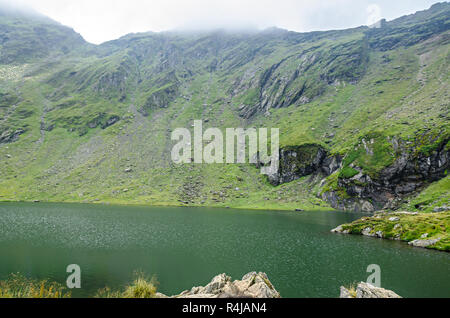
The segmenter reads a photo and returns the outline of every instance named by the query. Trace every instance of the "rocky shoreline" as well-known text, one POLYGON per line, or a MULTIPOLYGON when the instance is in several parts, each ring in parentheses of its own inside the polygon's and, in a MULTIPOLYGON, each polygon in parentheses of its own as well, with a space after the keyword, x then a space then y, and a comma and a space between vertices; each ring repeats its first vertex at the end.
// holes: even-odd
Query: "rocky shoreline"
MULTIPOLYGON (((215 276, 210 283, 203 287, 194 287, 190 290, 185 291, 178 295, 172 296, 168 296, 161 293, 156 293, 156 298, 200 299, 229 298, 267 299, 274 299, 281 298, 280 294, 274 287, 265 273, 250 272, 244 276, 241 280, 232 281, 232 277, 222 274, 215 276)), ((370 284, 361 282, 354 288, 341 287, 340 292, 340 298, 402 298, 392 291, 376 287, 370 284)))
POLYGON ((194 287, 190 290, 185 291, 178 295, 169 297, 169 296, 159 293, 155 296, 159 298, 237 298, 281 298, 280 294, 274 287, 265 273, 260 273, 252 272, 247 274, 240 280, 232 281, 231 277, 224 274, 216 275, 209 284, 203 287, 194 287))
POLYGON ((403 212, 382 212, 370 217, 364 217, 349 224, 341 225, 331 231, 332 233, 347 234, 353 234, 376 238, 403 241, 414 247, 433 249, 443 251, 450 252, 450 238, 448 230, 450 223, 450 211, 431 213, 403 212))

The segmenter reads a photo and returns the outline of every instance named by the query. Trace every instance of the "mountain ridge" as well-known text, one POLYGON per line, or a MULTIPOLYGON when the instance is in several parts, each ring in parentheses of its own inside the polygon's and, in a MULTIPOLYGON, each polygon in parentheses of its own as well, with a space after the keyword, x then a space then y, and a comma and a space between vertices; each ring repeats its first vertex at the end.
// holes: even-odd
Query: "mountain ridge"
POLYGON ((384 23, 381 28, 360 27, 346 30, 299 33, 277 29, 248 34, 214 32, 205 34, 157 33, 132 34, 98 45, 91 45, 69 28, 21 22, 14 28, 8 19, 0 22, 0 200, 94 202, 177 205, 202 205, 286 209, 337 209, 361 211, 405 207, 430 211, 448 201, 450 191, 446 185, 448 165, 448 61, 450 4, 441 2, 422 12, 384 23), (280 127, 282 151, 280 176, 263 177, 253 165, 174 165, 170 160, 170 132, 179 127, 190 128, 194 119, 203 120, 209 127, 280 127), (414 169, 422 162, 432 162, 437 166, 414 169), (392 177, 383 179, 389 169, 398 165, 392 177), (293 155, 309 159, 303 162, 292 160, 293 155), (425 190, 431 185, 434 189, 430 195, 425 190), (382 188, 384 196, 375 195, 382 188), (423 195, 423 203, 415 202, 423 195))

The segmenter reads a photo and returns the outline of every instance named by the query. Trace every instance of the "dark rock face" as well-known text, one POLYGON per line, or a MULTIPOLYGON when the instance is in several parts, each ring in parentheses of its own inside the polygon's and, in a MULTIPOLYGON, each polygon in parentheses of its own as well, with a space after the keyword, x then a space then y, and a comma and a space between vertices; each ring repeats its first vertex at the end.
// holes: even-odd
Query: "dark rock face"
POLYGON ((340 168, 341 162, 341 158, 337 156, 336 157, 330 156, 326 150, 319 145, 311 144, 294 147, 288 147, 280 150, 280 164, 278 172, 268 176, 271 184, 278 185, 291 182, 306 176, 320 173, 328 176, 340 168))
POLYGON ((145 105, 146 108, 152 109, 163 108, 167 108, 176 95, 178 91, 178 90, 177 86, 173 85, 172 86, 162 89, 154 93, 150 96, 149 96, 145 105))
POLYGON ((119 121, 120 121, 120 117, 118 116, 114 115, 112 116, 102 125, 102 129, 105 129, 113 125, 119 121))
POLYGON ((5 131, 4 132, 0 134, 0 144, 5 143, 12 143, 18 140, 20 135, 24 134, 25 132, 26 131, 22 129, 18 129, 14 131, 9 130, 5 131))
POLYGON ((345 189, 350 198, 342 198, 333 192, 323 193, 322 198, 331 204, 333 208, 361 212, 371 212, 383 209, 395 209, 405 196, 416 192, 422 189, 428 184, 439 180, 445 177, 447 171, 450 166, 450 150, 446 147, 448 140, 444 140, 436 150, 429 154, 410 152, 404 149, 399 158, 390 166, 381 171, 377 178, 373 178, 361 172, 352 178, 348 179, 339 179, 338 183, 339 187, 345 189))
POLYGON ((363 199, 351 198, 343 198, 335 192, 329 191, 331 192, 326 192, 322 194, 322 199, 327 202, 335 209, 343 211, 360 212, 374 212, 375 209, 371 202, 363 199))
MULTIPOLYGON (((334 191, 324 192, 320 197, 329 203, 333 208, 344 211, 365 212, 372 212, 384 209, 396 209, 404 197, 422 190, 426 185, 444 178, 450 166, 450 152, 447 147, 448 139, 444 139, 432 153, 424 153, 412 151, 400 146, 400 154, 393 164, 383 170, 375 177, 371 177, 358 167, 353 168, 360 172, 351 178, 338 178, 338 186, 346 192, 346 196, 334 191)), ((293 147, 286 147, 280 151, 280 164, 278 172, 268 176, 269 182, 275 186, 293 181, 309 175, 320 175, 325 177, 329 176, 342 168, 342 157, 329 155, 327 151, 319 145, 310 144, 293 147)), ((262 166, 261 162, 258 167, 262 166)))
POLYGON ((101 113, 95 118, 90 122, 88 123, 88 127, 92 129, 97 128, 95 127, 101 126, 102 129, 105 129, 115 124, 120 121, 120 117, 116 115, 110 115, 103 113, 101 113))
POLYGON ((238 94, 251 88, 257 91, 256 99, 251 103, 242 105, 238 112, 242 118, 249 119, 258 114, 269 114, 271 110, 292 105, 304 105, 325 92, 328 86, 341 82, 355 83, 364 75, 368 61, 366 42, 362 39, 344 44, 338 44, 327 49, 318 47, 314 50, 307 50, 294 54, 283 59, 264 70, 261 74, 258 81, 249 86, 241 83, 234 88, 233 93, 238 94), (298 65, 293 69, 292 64, 298 65), (310 81, 313 77, 316 81, 310 81))
POLYGON ((166 77, 153 83, 156 87, 161 87, 150 93, 147 97, 144 104, 140 107, 139 112, 144 116, 148 116, 150 111, 157 109, 168 108, 173 101, 179 96, 179 91, 180 83, 175 73, 176 72, 170 72, 166 77))

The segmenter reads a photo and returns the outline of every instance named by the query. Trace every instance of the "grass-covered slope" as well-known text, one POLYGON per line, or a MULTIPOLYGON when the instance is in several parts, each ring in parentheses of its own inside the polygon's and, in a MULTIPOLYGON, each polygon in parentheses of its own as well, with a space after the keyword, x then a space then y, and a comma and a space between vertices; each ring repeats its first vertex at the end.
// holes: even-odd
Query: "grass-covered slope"
MULTIPOLYGON (((8 15, 0 21, 0 200, 98 202, 171 205, 178 204, 285 209, 327 209, 341 206, 342 200, 350 202, 342 207, 357 207, 361 200, 375 207, 380 203, 366 194, 369 183, 364 185, 360 176, 374 181, 408 152, 408 161, 426 160, 438 151, 448 153, 449 121, 448 117, 449 27, 450 5, 443 2, 424 12, 385 23, 381 29, 358 28, 340 31, 298 33, 275 29, 258 32, 152 33, 134 34, 97 46, 89 45, 69 29, 51 22, 8 15), (328 156, 338 158, 338 168, 330 175, 317 171, 288 179, 294 181, 274 186, 253 165, 174 165, 170 159, 172 130, 182 127, 190 128, 195 120, 203 119, 205 127, 280 127, 282 147, 298 149, 324 149, 328 156)), ((433 186, 448 173, 440 168, 438 172, 422 178, 410 192, 395 194, 396 204, 431 210, 449 203, 448 183, 433 186)))

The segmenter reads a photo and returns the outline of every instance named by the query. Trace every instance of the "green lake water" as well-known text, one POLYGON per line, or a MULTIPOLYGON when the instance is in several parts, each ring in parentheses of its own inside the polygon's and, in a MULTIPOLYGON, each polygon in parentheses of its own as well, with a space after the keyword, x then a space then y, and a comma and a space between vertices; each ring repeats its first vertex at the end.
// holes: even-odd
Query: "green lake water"
POLYGON ((114 288, 123 286, 132 279, 134 271, 139 270, 156 277, 160 284, 159 291, 170 295, 179 293, 194 286, 206 285, 217 274, 226 273, 236 279, 251 271, 265 271, 274 285, 283 297, 339 297, 339 286, 367 280, 366 268, 371 264, 378 264, 381 268, 381 286, 392 290, 405 297, 450 297, 450 254, 441 252, 410 247, 406 243, 355 236, 333 234, 329 231, 338 225, 354 220, 362 215, 336 212, 288 212, 193 208, 130 207, 99 205, 61 204, 1 203, 0 208, 0 279, 7 277, 9 273, 18 272, 37 279, 48 279, 64 283, 68 275, 65 270, 68 264, 79 264, 82 271, 82 289, 72 292, 75 297, 93 296, 96 290, 106 286, 114 288))

